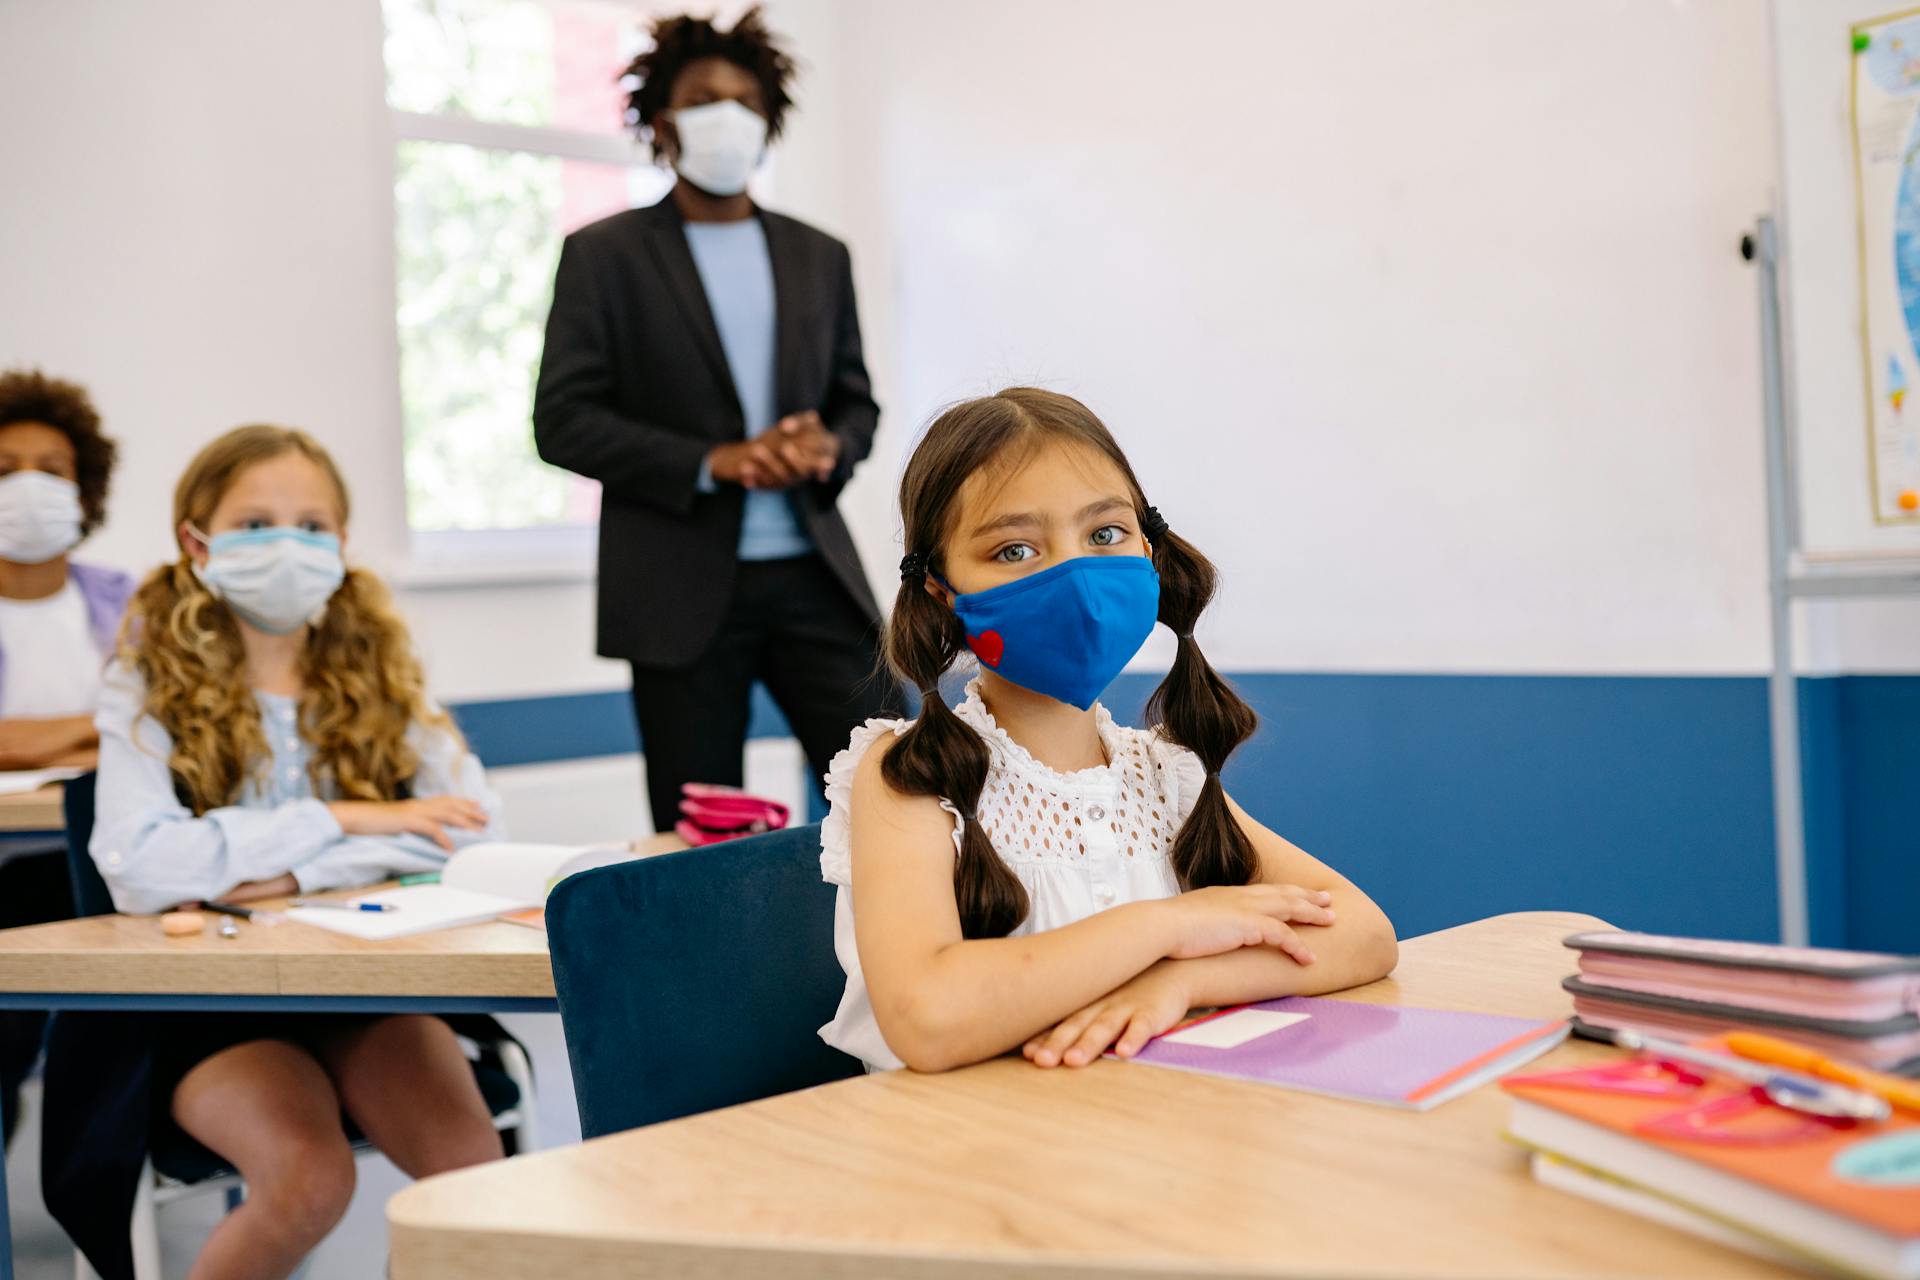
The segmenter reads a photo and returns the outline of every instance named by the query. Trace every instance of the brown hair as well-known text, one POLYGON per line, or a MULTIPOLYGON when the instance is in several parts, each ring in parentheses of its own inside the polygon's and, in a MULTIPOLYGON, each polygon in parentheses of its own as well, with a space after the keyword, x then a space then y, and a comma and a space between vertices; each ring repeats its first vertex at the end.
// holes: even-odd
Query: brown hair
MULTIPOLYGON (((974 813, 991 761, 986 743, 943 702, 938 681, 967 646, 959 619, 916 579, 907 579, 899 590, 885 636, 885 659, 897 674, 921 691, 922 712, 882 760, 883 778, 898 792, 947 799, 967 819, 954 873, 955 894, 966 938, 1004 937, 1025 918, 1030 905, 1021 883, 996 853, 974 813)), ((1175 840, 1170 859, 1183 888, 1250 883, 1258 873, 1257 855, 1229 809, 1218 775, 1228 757, 1257 728, 1256 714, 1206 662, 1191 633, 1216 590, 1216 570, 1195 547, 1168 529, 1150 537, 1153 562, 1160 579, 1159 619, 1178 636, 1177 658, 1147 704, 1146 721, 1165 738, 1196 753, 1206 770, 1205 786, 1175 840)), ((1042 389, 1016 387, 950 408, 932 423, 906 466, 899 495, 906 550, 938 572, 966 479, 990 466, 1004 466, 1051 439, 1093 448, 1120 469, 1144 527, 1148 505, 1127 459, 1105 426, 1079 400, 1042 389)))
POLYGON ((75 451, 77 485, 82 513, 81 536, 96 530, 105 518, 105 504, 117 452, 117 444, 102 432, 100 416, 84 386, 47 375, 36 369, 18 369, 0 373, 0 427, 29 422, 43 424, 65 434, 75 451))
MULTIPOLYGON (((145 708, 173 739, 169 764, 182 799, 197 814, 235 802, 247 777, 271 759, 256 702, 245 677, 243 644, 233 614, 201 583, 183 546, 179 559, 152 572, 134 595, 121 631, 119 657, 144 678, 145 708)), ((311 630, 301 657, 300 733, 313 747, 310 774, 318 795, 328 786, 342 800, 400 799, 420 763, 406 736, 415 721, 454 731, 449 719, 430 705, 406 630, 377 577, 352 567, 311 630)), ((346 485, 328 452, 305 431, 256 424, 237 428, 214 440, 194 458, 176 486, 173 506, 175 537, 186 522, 203 529, 238 474, 287 453, 299 453, 323 470, 335 491, 343 524, 349 511, 346 485)))

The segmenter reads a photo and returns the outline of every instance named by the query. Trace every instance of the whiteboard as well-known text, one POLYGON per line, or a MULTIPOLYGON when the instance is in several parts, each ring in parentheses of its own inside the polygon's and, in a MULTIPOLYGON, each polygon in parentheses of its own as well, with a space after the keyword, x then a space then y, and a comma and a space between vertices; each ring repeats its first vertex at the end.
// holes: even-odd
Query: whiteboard
POLYGON ((1920 517, 1889 519, 1875 490, 1875 447, 1870 412, 1869 357, 1863 332, 1862 270, 1880 267, 1889 246, 1863 245, 1855 169, 1852 106, 1852 26, 1914 7, 1910 0, 1774 0, 1781 171, 1782 292, 1789 422, 1792 426, 1802 546, 1811 561, 1865 560, 1920 555, 1920 517))

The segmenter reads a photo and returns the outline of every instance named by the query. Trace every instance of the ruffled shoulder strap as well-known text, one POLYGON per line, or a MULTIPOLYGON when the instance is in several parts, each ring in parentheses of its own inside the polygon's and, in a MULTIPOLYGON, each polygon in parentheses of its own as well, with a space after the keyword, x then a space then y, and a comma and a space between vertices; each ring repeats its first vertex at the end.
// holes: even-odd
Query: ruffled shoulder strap
POLYGON ((910 724, 909 720, 874 718, 853 731, 848 747, 836 754, 830 764, 824 787, 829 812, 822 822, 821 835, 822 851, 820 859, 823 878, 834 885, 849 885, 851 877, 851 805, 854 780, 861 762, 874 743, 885 735, 900 736, 910 724))
POLYGON ((1158 730, 1130 730, 1143 741, 1150 757, 1156 765, 1156 776, 1160 781, 1163 798, 1177 817, 1177 825, 1183 825, 1192 812, 1206 779, 1205 765, 1194 752, 1167 739, 1158 730))
MULTIPOLYGON (((825 782, 825 792, 829 810, 821 829, 822 854, 820 859, 823 879, 835 885, 848 886, 851 881, 851 808, 853 783, 861 762, 876 740, 887 734, 897 737, 904 734, 913 721, 901 719, 870 719, 853 733, 848 747, 833 757, 825 782)), ((959 809, 945 797, 939 800, 940 807, 952 818, 954 825, 953 840, 956 856, 962 846, 965 821, 959 809)))

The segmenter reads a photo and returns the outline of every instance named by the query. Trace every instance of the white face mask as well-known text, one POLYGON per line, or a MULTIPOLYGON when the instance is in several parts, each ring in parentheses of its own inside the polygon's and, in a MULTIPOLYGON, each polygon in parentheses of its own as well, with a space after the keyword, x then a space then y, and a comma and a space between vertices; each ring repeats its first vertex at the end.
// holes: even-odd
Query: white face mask
POLYGON ((260 630, 282 636, 323 618, 329 600, 345 578, 338 536, 292 527, 277 526, 226 532, 209 538, 193 529, 207 543, 209 554, 206 563, 195 566, 195 573, 216 597, 224 601, 237 615, 260 630))
POLYGON ((742 193, 766 146, 767 122, 762 116, 738 102, 729 100, 673 111, 673 122, 678 140, 678 154, 674 165, 682 177, 703 191, 716 196, 730 196, 742 193))
POLYGON ((37 564, 49 561, 71 549, 80 540, 83 515, 76 483, 42 471, 16 471, 0 479, 0 559, 25 564, 37 564))

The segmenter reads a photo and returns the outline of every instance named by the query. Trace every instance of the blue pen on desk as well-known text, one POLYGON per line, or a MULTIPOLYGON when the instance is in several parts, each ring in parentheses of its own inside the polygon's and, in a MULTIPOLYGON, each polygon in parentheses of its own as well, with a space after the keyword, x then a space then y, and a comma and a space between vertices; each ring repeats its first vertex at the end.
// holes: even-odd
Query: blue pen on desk
POLYGON ((290 906, 301 907, 366 912, 389 912, 397 909, 393 904, 368 902, 343 902, 295 898, 290 900, 290 906))

